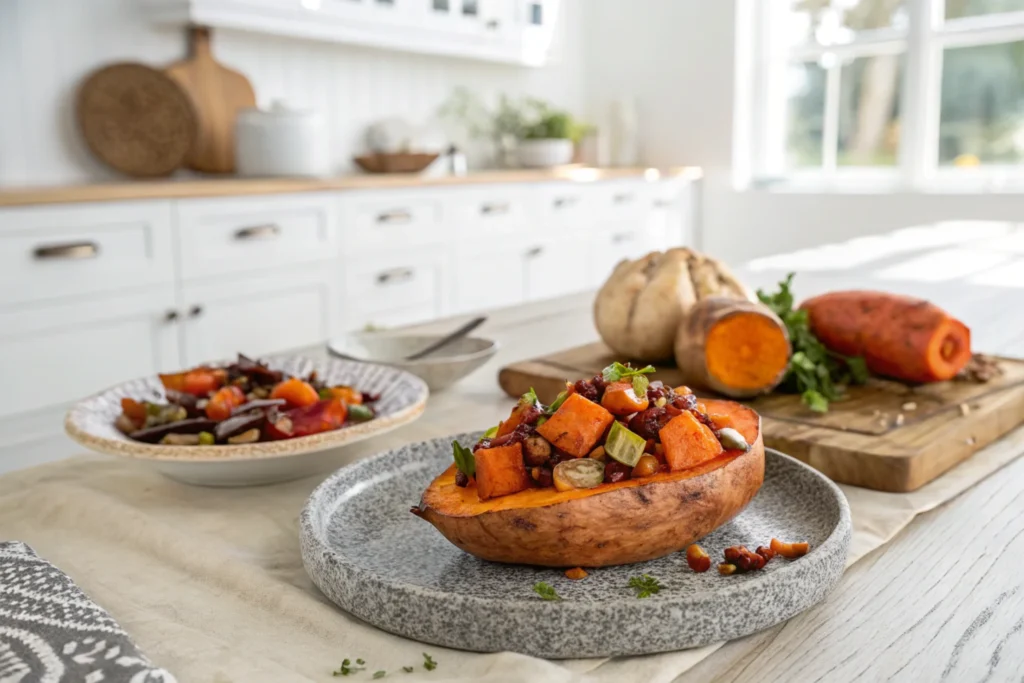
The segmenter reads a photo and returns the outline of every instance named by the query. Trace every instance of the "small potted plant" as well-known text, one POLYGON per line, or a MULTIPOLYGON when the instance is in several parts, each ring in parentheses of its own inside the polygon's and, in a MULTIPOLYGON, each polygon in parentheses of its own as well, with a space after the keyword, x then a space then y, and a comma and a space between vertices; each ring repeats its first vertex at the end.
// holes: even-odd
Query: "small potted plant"
POLYGON ((573 159, 576 141, 582 132, 582 127, 566 112, 553 109, 543 101, 531 100, 528 104, 532 112, 526 118, 517 147, 517 158, 521 166, 532 168, 547 168, 570 163, 573 159))

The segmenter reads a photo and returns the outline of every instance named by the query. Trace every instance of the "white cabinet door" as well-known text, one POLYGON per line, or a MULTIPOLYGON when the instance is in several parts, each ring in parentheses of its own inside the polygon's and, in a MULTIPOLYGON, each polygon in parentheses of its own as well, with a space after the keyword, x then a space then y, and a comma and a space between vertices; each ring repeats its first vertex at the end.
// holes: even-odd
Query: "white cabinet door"
POLYGON ((517 242, 496 241, 471 243, 456 250, 455 269, 451 299, 455 313, 494 309, 524 303, 526 295, 524 248, 517 242))
POLYGON ((88 301, 35 306, 0 312, 0 375, 4 383, 4 391, 0 393, 0 417, 31 412, 80 399, 123 381, 180 367, 177 324, 174 320, 174 292, 172 286, 145 289, 130 295, 95 298, 88 301))
POLYGON ((530 301, 552 298, 584 290, 590 286, 587 275, 588 271, 588 252, 585 238, 581 235, 545 241, 530 247, 525 251, 526 285, 526 298, 530 301))
POLYGON ((636 259, 659 247, 654 244, 650 230, 650 223, 641 221, 619 224, 601 225, 589 241, 589 276, 591 286, 596 288, 601 286, 619 262, 625 259, 636 259))
POLYGON ((258 356, 324 343, 334 331, 331 324, 336 304, 333 267, 326 266, 247 279, 187 286, 183 289, 184 319, 181 326, 186 365, 234 358, 238 352, 258 356))
POLYGON ((445 249, 400 250, 344 260, 342 267, 345 310, 342 328, 347 331, 363 329, 366 325, 379 326, 391 326, 411 324, 441 317, 446 310, 447 276, 448 269, 445 249))

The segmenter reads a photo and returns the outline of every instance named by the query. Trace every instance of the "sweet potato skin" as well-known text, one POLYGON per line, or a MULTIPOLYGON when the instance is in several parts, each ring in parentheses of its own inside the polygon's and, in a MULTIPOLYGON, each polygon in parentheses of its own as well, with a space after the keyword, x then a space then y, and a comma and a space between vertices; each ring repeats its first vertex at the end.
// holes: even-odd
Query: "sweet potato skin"
POLYGON ((964 367, 971 357, 969 328, 940 308, 925 300, 890 293, 854 290, 829 293, 808 299, 800 307, 807 311, 811 330, 827 348, 845 355, 863 356, 869 369, 874 373, 912 382, 931 382, 951 379, 964 367), (943 344, 951 344, 951 353, 944 353, 943 344))
POLYGON ((542 425, 537 428, 537 432, 555 446, 575 457, 583 457, 591 451, 614 419, 613 415, 602 406, 574 393, 569 396, 558 410, 542 425))
POLYGON ((734 423, 752 446, 748 452, 731 451, 692 470, 659 474, 649 478, 602 485, 595 489, 559 493, 551 490, 534 489, 480 503, 471 487, 462 490, 454 485, 454 466, 436 478, 425 492, 418 513, 436 527, 452 544, 482 559, 500 562, 555 567, 600 567, 647 561, 681 550, 733 518, 754 498, 764 479, 764 449, 760 431, 760 418, 749 408, 723 401, 708 401, 711 411, 734 414, 734 423))

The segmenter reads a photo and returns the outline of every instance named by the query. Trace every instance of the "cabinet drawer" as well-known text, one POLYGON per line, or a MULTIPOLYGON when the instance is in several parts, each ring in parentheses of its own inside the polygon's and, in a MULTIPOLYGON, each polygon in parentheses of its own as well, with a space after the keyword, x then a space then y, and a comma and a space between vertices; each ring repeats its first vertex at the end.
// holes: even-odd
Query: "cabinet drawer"
POLYGON ((607 220, 616 219, 629 219, 641 217, 651 208, 653 191, 651 185, 645 182, 637 181, 630 182, 615 182, 603 183, 593 189, 598 196, 595 203, 600 217, 607 220))
POLYGON ((182 277, 190 279, 274 268, 333 259, 336 255, 336 224, 333 199, 328 195, 305 194, 284 197, 183 201, 178 206, 180 260, 182 277))
POLYGON ((440 203, 418 192, 394 190, 390 192, 348 197, 342 197, 343 252, 347 254, 353 253, 348 247, 374 248, 392 248, 397 245, 404 246, 442 243, 447 239, 440 227, 440 203))
POLYGON ((454 313, 459 314, 500 308, 524 303, 526 296, 526 262, 530 255, 541 253, 537 244, 523 245, 520 240, 470 242, 457 251, 454 273, 453 290, 454 313))
POLYGON ((128 296, 99 298, 85 303, 40 305, 21 311, 0 313, 0 372, 5 388, 0 395, 0 417, 30 412, 80 399, 123 381, 176 368, 180 362, 177 326, 165 317, 174 305, 174 292, 171 285, 128 296))
POLYGON ((237 279, 230 282, 190 285, 183 288, 184 316, 181 325, 186 365, 191 365, 234 358, 239 351, 254 357, 292 350, 324 343, 333 333, 331 322, 336 306, 335 270, 330 266, 318 266, 299 271, 237 279))
POLYGON ((599 217, 602 197, 590 186, 578 183, 550 183, 541 187, 538 193, 539 201, 538 209, 540 216, 544 218, 547 224, 556 225, 562 222, 574 223, 599 217))
POLYGON ((347 261, 343 267, 347 316, 342 326, 347 330, 361 329, 366 323, 383 324, 394 324, 397 316, 404 324, 439 317, 444 312, 444 257, 441 251, 429 251, 425 253, 398 253, 376 258, 347 261), (411 315, 412 310, 421 310, 422 316, 411 315))
POLYGON ((460 235, 471 238, 516 231, 529 223, 526 198, 523 194, 506 186, 496 185, 493 190, 454 193, 447 204, 448 210, 457 224, 460 235))
POLYGON ((64 296, 79 296, 168 283, 173 280, 173 263, 170 204, 166 202, 134 202, 114 205, 80 205, 55 208, 39 207, 0 210, 0 305, 44 300, 64 296))

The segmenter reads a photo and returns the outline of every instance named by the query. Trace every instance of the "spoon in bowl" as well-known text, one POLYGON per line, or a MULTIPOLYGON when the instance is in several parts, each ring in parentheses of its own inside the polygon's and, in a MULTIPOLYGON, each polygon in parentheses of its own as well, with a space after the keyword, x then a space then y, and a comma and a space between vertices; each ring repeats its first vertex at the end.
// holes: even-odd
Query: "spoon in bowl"
POLYGON ((452 332, 421 350, 406 357, 404 360, 409 361, 419 360, 463 337, 467 335, 486 321, 486 317, 478 317, 469 321, 452 332))

